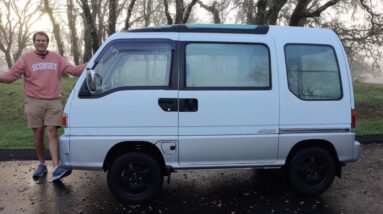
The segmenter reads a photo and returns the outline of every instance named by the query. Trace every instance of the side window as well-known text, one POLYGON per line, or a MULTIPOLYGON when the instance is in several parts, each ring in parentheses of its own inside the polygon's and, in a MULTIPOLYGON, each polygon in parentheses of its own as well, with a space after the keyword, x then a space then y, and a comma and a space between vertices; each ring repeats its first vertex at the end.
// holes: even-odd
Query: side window
POLYGON ((186 81, 185 83, 187 88, 209 87, 214 88, 232 88, 271 89, 271 81, 269 55, 269 51, 267 46, 259 44, 228 44, 206 43, 191 43, 186 46, 186 81))
POLYGON ((285 46, 285 51, 287 71, 288 83, 289 88, 292 93, 299 98, 305 100, 339 100, 342 96, 342 91, 339 68, 334 50, 332 47, 323 45, 310 45, 290 44, 285 46))
POLYGON ((140 45, 136 43, 130 47, 129 44, 119 45, 118 44, 110 46, 104 53, 98 62, 97 66, 95 67, 95 71, 101 81, 98 81, 96 87, 96 93, 100 94, 111 90, 123 87, 146 87, 150 88, 157 87, 168 87, 170 82, 171 59, 172 53, 171 48, 157 47, 154 45, 140 45))

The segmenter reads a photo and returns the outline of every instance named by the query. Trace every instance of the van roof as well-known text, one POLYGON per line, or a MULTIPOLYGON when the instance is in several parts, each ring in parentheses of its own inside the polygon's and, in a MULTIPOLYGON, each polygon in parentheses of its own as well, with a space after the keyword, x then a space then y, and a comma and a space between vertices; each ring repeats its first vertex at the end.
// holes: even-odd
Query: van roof
POLYGON ((259 25, 253 25, 231 24, 177 24, 175 25, 165 25, 157 27, 153 27, 143 28, 129 30, 126 32, 188 32, 209 33, 228 33, 251 34, 267 34, 269 30, 269 26, 259 25))

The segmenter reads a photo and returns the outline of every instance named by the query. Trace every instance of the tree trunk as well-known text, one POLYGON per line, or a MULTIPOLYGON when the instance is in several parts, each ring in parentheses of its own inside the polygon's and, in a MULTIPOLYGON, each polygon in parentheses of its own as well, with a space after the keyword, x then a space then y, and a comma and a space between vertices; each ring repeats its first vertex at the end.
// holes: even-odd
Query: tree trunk
POLYGON ((276 25, 277 23, 278 18, 281 11, 283 7, 287 2, 287 0, 279 0, 277 1, 272 1, 268 15, 268 20, 267 24, 272 25, 276 25))
POLYGON ((311 8, 308 8, 308 7, 312 0, 298 0, 298 2, 291 16, 290 21, 290 26, 304 26, 307 18, 318 17, 320 16, 323 11, 339 2, 339 0, 330 0, 328 1, 323 5, 319 7, 315 10, 310 11, 311 8))
POLYGON ((67 0, 67 13, 68 23, 70 31, 71 51, 72 51, 74 63, 77 65, 80 64, 80 53, 79 49, 77 33, 76 28, 76 15, 74 12, 74 5, 73 0, 67 0))
POLYGON ((213 22, 216 24, 220 24, 221 22, 220 14, 218 9, 217 8, 217 3, 218 5, 217 1, 214 1, 212 5, 210 6, 207 5, 202 2, 203 1, 197 0, 197 3, 203 8, 209 12, 212 13, 213 17, 213 22))
POLYGON ((249 24, 254 24, 255 20, 254 0, 253 2, 253 0, 245 0, 244 3, 243 8, 246 14, 246 23, 249 24))
POLYGON ((191 3, 189 3, 187 7, 183 6, 185 5, 183 0, 175 0, 175 4, 176 12, 174 21, 169 12, 169 8, 168 1, 166 0, 164 0, 165 12, 167 19, 169 25, 174 24, 182 24, 187 23, 191 13, 191 11, 193 7, 197 2, 197 0, 192 0, 191 3))
POLYGON ((130 27, 130 19, 132 15, 133 10, 136 0, 131 0, 130 4, 129 4, 127 12, 127 16, 125 20, 125 23, 124 30, 128 30, 130 27))
MULTIPOLYGON (((192 0, 192 2, 186 7, 186 11, 184 14, 184 11, 185 9, 182 10, 182 16, 183 16, 182 20, 182 24, 187 23, 188 20, 190 16, 192 9, 197 2, 197 0, 192 0)), ((183 0, 179 0, 182 1, 182 6, 183 4, 183 0)))
POLYGON ((87 40, 91 41, 91 47, 90 51, 88 48, 90 47, 85 47, 84 57, 84 61, 88 61, 90 59, 91 55, 97 51, 99 47, 98 36, 98 32, 95 26, 95 20, 94 20, 89 7, 87 0, 81 0, 82 6, 84 23, 85 27, 85 34, 84 38, 86 43, 87 42, 87 40), (89 35, 90 39, 87 37, 89 35))
POLYGON ((109 0, 109 12, 108 29, 108 34, 109 36, 116 32, 117 10, 117 8, 118 0, 109 0))
POLYGON ((59 53, 62 56, 64 56, 64 47, 63 42, 61 36, 60 27, 56 20, 51 7, 50 8, 49 2, 48 0, 44 0, 45 12, 47 12, 47 13, 49 17, 53 28, 53 32, 57 45, 59 53))
POLYGON ((144 11, 143 9, 144 17, 144 26, 147 27, 150 25, 151 16, 153 12, 152 9, 153 11, 153 0, 144 0, 144 11))
POLYGON ((167 19, 167 23, 168 25, 172 25, 173 24, 173 20, 169 12, 169 7, 168 2, 169 1, 165 0, 164 1, 165 14, 167 19))
MULTIPOLYGON (((252 20, 251 24, 264 25, 276 25, 278 18, 280 12, 282 8, 287 2, 287 0, 277 0, 279 1, 271 0, 259 0, 256 5, 256 13, 252 20)), ((254 11, 250 11, 252 12, 250 13, 254 15, 254 11)))

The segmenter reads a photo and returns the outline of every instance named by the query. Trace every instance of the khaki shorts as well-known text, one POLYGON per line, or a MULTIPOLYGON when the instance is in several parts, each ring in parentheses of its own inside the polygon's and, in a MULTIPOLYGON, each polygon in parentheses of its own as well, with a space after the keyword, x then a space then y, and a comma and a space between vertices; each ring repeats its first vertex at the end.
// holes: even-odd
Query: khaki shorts
POLYGON ((54 99, 48 100, 44 99, 40 99, 26 96, 25 99, 25 113, 27 118, 28 124, 28 128, 39 128, 47 126, 52 126, 61 127, 62 125, 61 119, 63 112, 63 107, 61 103, 60 99, 54 99))

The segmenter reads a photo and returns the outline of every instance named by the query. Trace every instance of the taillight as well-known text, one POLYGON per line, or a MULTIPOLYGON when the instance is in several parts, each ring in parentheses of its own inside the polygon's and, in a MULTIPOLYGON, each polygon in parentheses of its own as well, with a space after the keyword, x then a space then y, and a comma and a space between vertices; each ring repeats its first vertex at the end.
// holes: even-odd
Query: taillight
POLYGON ((63 114, 62 117, 62 123, 63 127, 67 127, 67 114, 63 114))
POLYGON ((357 113, 355 109, 352 109, 351 114, 352 123, 351 124, 351 128, 354 129, 356 128, 356 117, 357 113))

